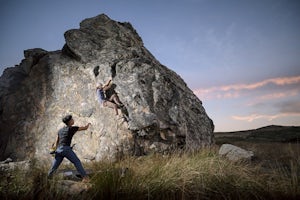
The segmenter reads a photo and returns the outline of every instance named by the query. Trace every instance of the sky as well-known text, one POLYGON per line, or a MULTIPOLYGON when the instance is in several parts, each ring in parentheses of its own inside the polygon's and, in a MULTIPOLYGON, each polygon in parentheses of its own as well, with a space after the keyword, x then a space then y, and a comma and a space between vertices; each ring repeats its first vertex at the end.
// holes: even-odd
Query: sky
POLYGON ((23 51, 32 48, 42 48, 48 51, 60 50, 65 42, 63 35, 65 31, 79 27, 79 23, 84 19, 104 13, 114 20, 122 22, 130 22, 141 37, 145 46, 155 57, 162 64, 173 70, 182 77, 189 87, 201 100, 208 115, 214 122, 216 131, 232 131, 254 129, 270 125, 300 126, 300 0, 150 0, 46 0, 0 0, 0 75, 6 67, 12 67, 20 63, 23 58, 23 51))

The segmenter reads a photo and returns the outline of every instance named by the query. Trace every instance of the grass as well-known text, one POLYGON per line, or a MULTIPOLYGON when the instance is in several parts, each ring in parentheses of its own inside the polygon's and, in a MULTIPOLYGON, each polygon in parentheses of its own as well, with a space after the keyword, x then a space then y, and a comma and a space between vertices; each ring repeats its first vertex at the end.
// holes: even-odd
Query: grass
MULTIPOLYGON (((256 152, 262 151, 254 162, 250 163, 240 162, 231 162, 218 156, 218 148, 205 149, 196 153, 185 153, 179 152, 169 155, 154 154, 142 157, 128 157, 116 162, 111 162, 107 161, 85 164, 85 168, 90 169, 95 173, 91 175, 92 187, 86 192, 72 197, 72 199, 165 199, 285 199, 296 199, 300 197, 300 189, 299 184, 300 178, 300 160, 299 147, 286 144, 283 145, 278 143, 268 146, 264 145, 260 146, 258 144, 252 145, 244 143, 244 147, 250 148, 256 152), (272 151, 280 148, 283 153, 281 158, 277 159, 272 151), (270 154, 264 153, 262 152, 271 152, 270 154)), ((1 199, 69 199, 71 196, 59 190, 58 184, 61 178, 57 176, 52 180, 47 180, 46 176, 47 166, 36 165, 33 169, 25 173, 19 170, 15 170, 9 173, 1 172, 0 191, 1 199)), ((61 166, 62 168, 71 166, 61 166)))

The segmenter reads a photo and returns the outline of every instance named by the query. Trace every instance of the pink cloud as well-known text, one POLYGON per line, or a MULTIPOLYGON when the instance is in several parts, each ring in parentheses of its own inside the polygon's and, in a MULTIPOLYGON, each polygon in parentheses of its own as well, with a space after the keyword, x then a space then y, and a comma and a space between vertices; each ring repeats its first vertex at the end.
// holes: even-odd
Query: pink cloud
POLYGON ((247 102, 247 106, 252 106, 263 101, 278 99, 282 98, 286 98, 296 96, 300 93, 300 89, 292 89, 287 91, 281 92, 277 92, 264 95, 257 97, 252 101, 248 103, 247 102))
POLYGON ((278 118, 289 117, 295 117, 300 116, 300 113, 281 113, 277 114, 271 115, 253 114, 245 116, 232 116, 233 119, 241 121, 253 122, 254 120, 263 119, 270 121, 271 121, 278 118))
MULTIPOLYGON (((240 96, 240 92, 246 90, 254 90, 262 87, 269 84, 272 84, 280 86, 296 84, 300 83, 300 76, 296 76, 292 77, 281 77, 269 79, 264 80, 259 82, 248 84, 236 84, 213 87, 205 89, 197 89, 193 91, 195 94, 201 98, 209 99, 216 98, 233 98, 238 97, 240 96)), ((269 98, 271 97, 267 97, 265 98, 269 98)))
POLYGON ((282 98, 288 97, 295 96, 299 94, 299 90, 289 90, 291 91, 282 92, 267 94, 259 97, 258 99, 263 100, 277 99, 282 98))

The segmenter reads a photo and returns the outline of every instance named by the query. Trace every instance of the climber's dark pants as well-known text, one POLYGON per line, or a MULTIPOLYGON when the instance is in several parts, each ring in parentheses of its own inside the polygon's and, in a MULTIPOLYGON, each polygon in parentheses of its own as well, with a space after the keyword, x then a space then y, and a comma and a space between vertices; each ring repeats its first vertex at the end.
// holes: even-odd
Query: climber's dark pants
POLYGON ((81 163, 81 162, 70 146, 60 146, 56 151, 54 160, 51 168, 48 173, 48 176, 51 177, 55 171, 56 171, 63 160, 65 156, 69 161, 70 161, 73 163, 77 170, 81 175, 83 177, 87 176, 86 175, 86 173, 81 163))

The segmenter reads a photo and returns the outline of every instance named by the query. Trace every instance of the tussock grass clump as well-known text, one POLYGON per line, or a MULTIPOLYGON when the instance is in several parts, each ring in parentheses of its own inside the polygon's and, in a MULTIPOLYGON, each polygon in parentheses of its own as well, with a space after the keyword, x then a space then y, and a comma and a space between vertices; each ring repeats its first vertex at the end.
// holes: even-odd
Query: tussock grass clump
MULTIPOLYGON (((91 178, 91 186, 87 192, 78 196, 73 196, 72 199, 184 199, 296 199, 300 197, 299 178, 300 161, 299 156, 294 157, 286 166, 275 166, 267 168, 264 163, 260 163, 232 162, 218 156, 217 149, 204 149, 198 152, 190 153, 185 153, 179 152, 168 155, 154 154, 142 157, 128 157, 115 162, 105 161, 86 164, 85 168, 93 171, 91 178)), ((27 179, 15 181, 19 189, 4 186, 4 182, 1 178, 1 195, 5 195, 8 188, 10 194, 16 194, 10 196, 17 197, 21 195, 27 198, 46 199, 67 199, 66 193, 57 192, 57 182, 61 179, 57 177, 50 181, 45 178, 47 169, 40 167, 39 170, 35 170, 27 179)))
POLYGON ((0 182, 0 199, 16 199, 20 200, 33 199, 58 199, 61 195, 57 192, 55 188, 56 182, 49 182, 47 178, 47 172, 46 168, 42 166, 37 164, 36 161, 32 161, 30 165, 30 170, 26 170, 19 168, 17 168, 12 171, 0 170, 1 177, 0 182))

